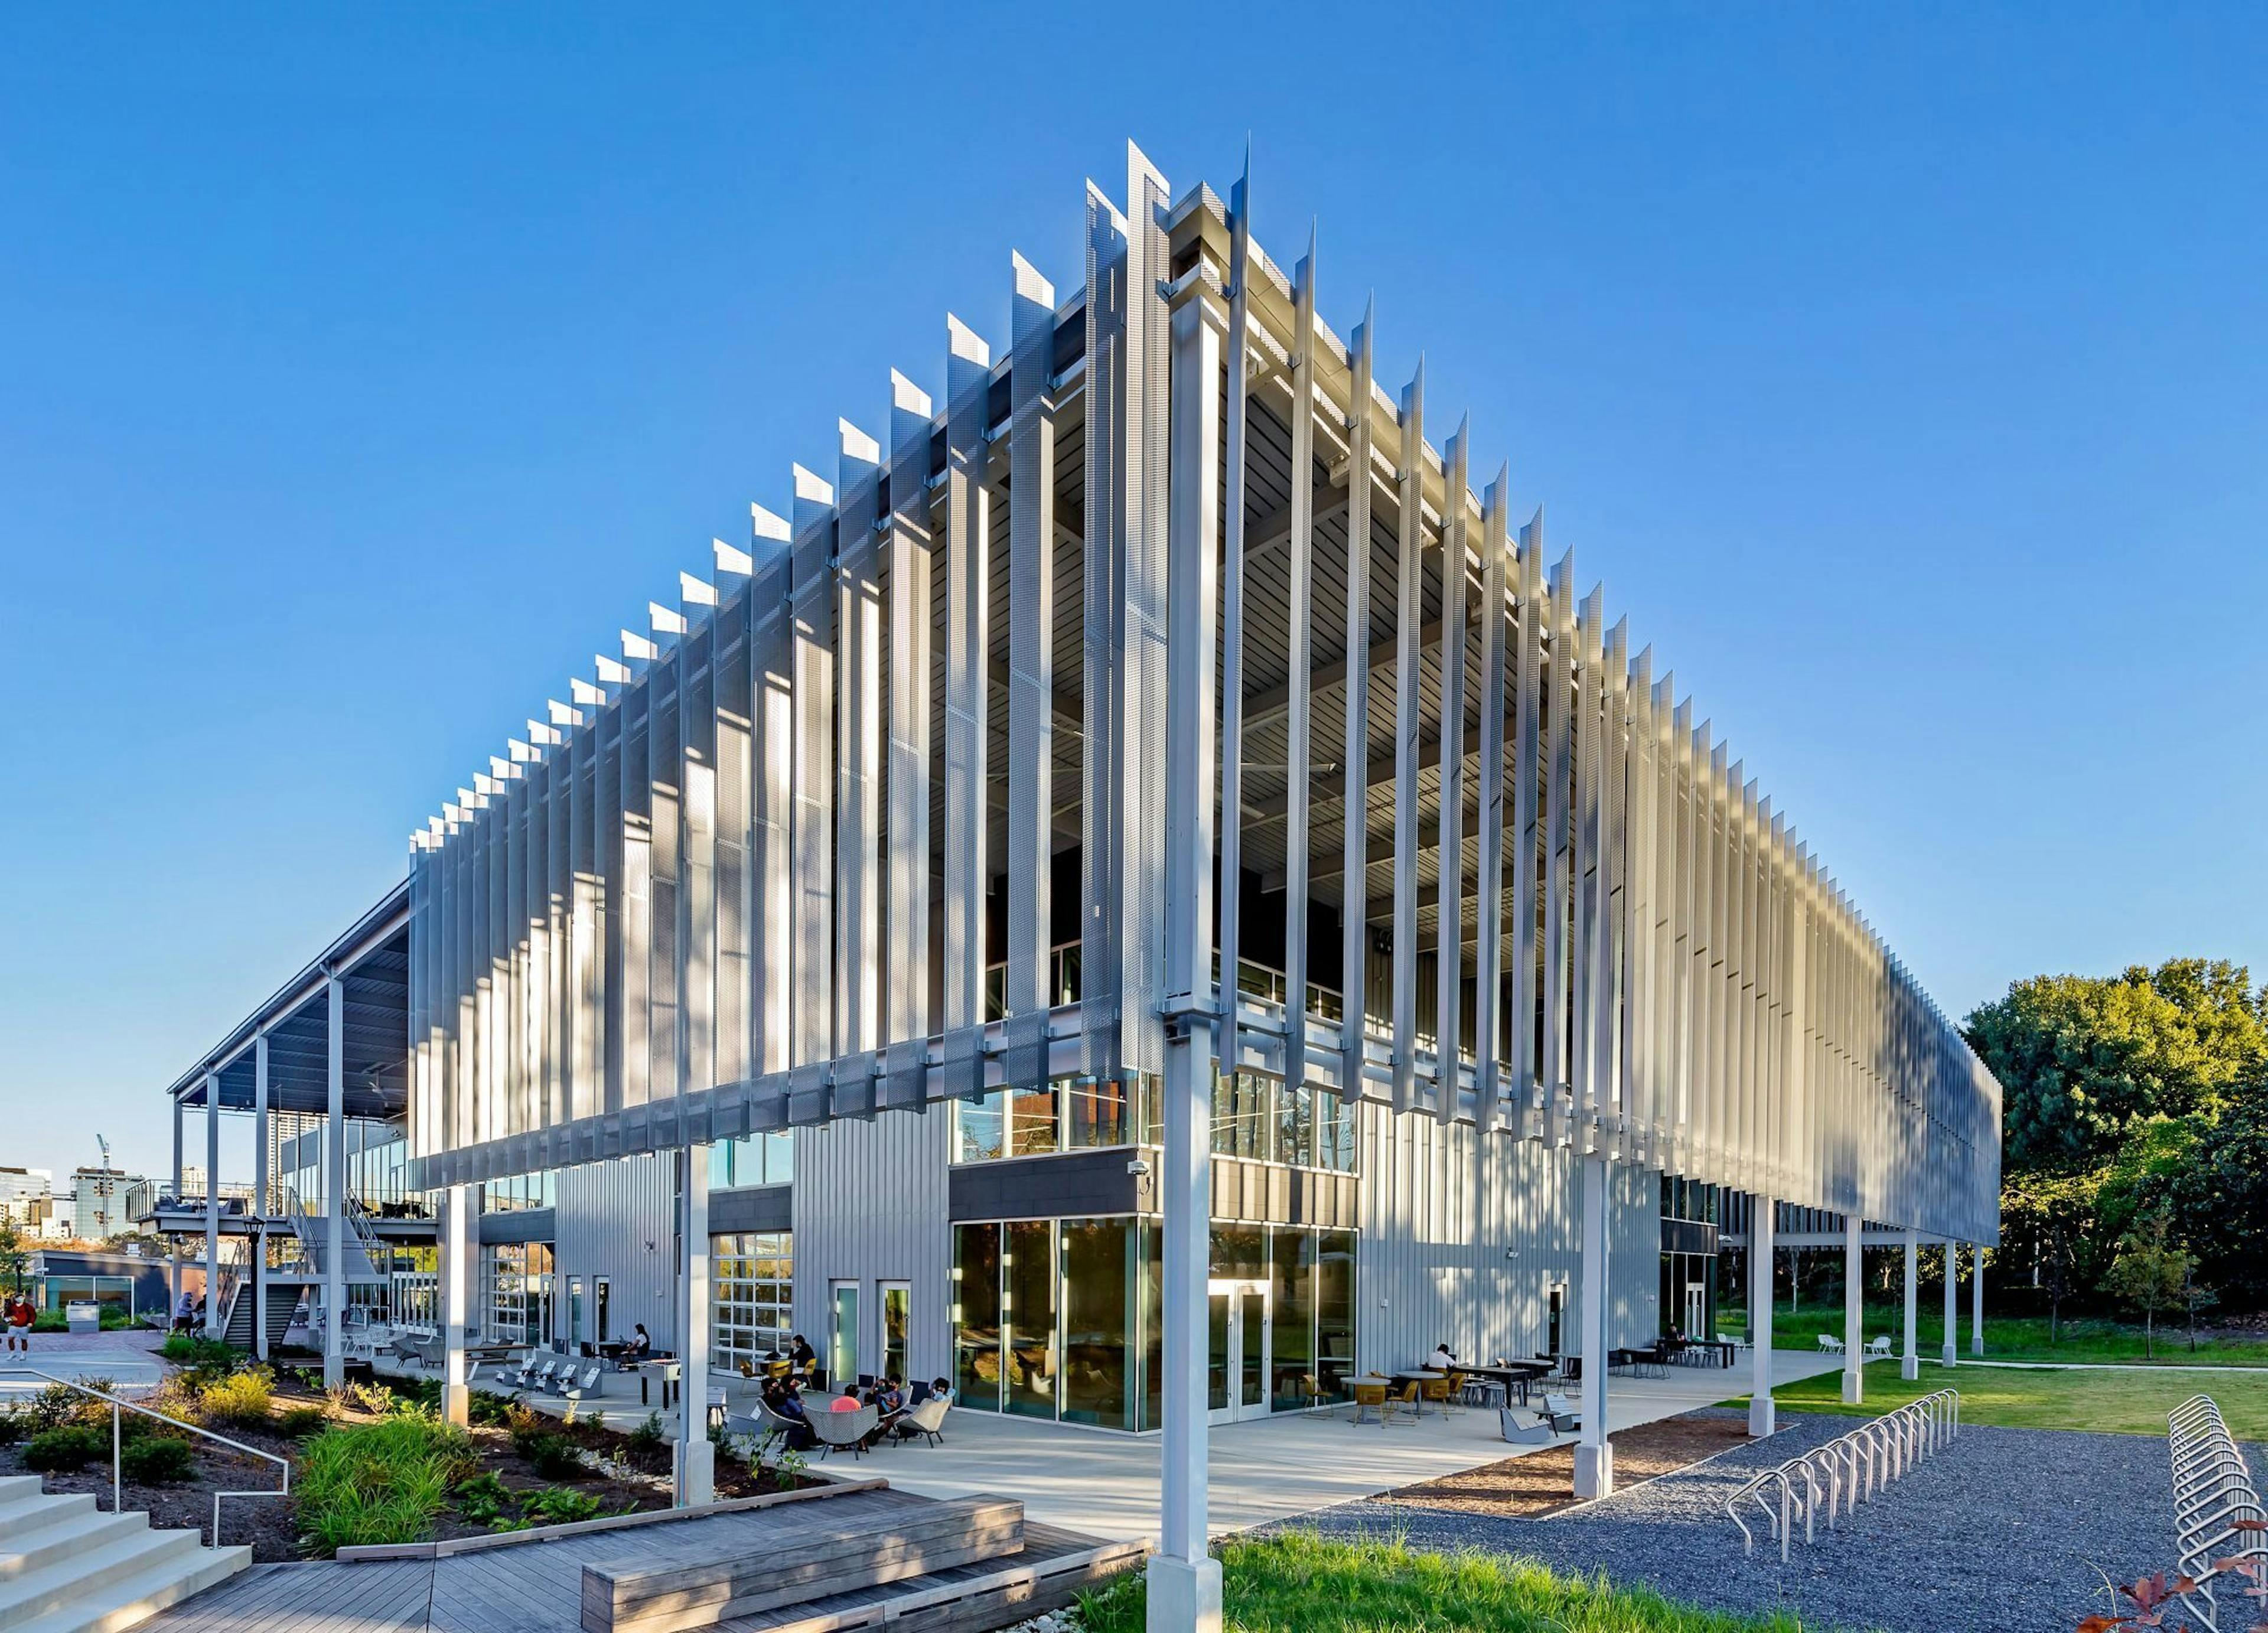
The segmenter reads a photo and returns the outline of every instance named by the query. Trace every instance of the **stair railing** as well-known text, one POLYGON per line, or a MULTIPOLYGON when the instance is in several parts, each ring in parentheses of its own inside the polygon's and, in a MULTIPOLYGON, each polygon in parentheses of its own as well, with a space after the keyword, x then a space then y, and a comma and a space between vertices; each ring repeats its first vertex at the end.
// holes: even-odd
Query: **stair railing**
POLYGON ((276 1466, 282 1482, 277 1490, 215 1491, 212 1528, 209 1548, 219 1548, 223 1499, 270 1499, 289 1497, 291 1467, 288 1459, 234 1440, 193 1423, 162 1414, 106 1391, 26 1366, 0 1366, 0 1377, 36 1378, 45 1384, 56 1386, 109 1404, 113 1433, 113 1513, 122 1512, 122 1413, 131 1412, 276 1466))

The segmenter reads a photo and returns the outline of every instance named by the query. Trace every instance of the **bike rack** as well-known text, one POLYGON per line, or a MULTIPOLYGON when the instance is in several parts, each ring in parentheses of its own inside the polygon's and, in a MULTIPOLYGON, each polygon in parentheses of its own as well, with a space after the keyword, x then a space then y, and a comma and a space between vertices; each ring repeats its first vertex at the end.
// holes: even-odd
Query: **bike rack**
POLYGON ((2268 1515, 2243 1455, 2211 1396, 2191 1396, 2167 1415, 2175 1534, 2180 1570, 2195 1585, 2181 1598, 2207 1633, 2220 1633, 2214 1580, 2245 1563, 2260 1561, 2254 1568, 2268 1574, 2268 1533, 2253 1527, 2268 1522, 2268 1515))
POLYGON ((1830 1530, 1848 1513, 1908 1472, 1925 1457, 1950 1443, 1961 1432, 1958 1391, 1945 1389, 1918 1399, 1755 1476, 1726 1500, 1726 1511, 1744 1538, 1744 1554, 1753 1555, 1755 1535, 1741 1510, 1753 1502, 1786 1563, 1795 1526, 1800 1521, 1806 1542, 1815 1541, 1816 1522, 1822 1512, 1830 1530))

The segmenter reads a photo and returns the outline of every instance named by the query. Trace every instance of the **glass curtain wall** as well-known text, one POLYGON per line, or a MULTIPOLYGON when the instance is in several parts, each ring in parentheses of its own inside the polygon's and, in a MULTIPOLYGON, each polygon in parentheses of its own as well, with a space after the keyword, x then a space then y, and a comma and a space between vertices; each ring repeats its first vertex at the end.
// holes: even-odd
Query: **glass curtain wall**
MULTIPOLYGON (((1130 1430, 1158 1428, 1162 1365, 1162 1233, 1155 1221, 1113 1217, 957 1225, 954 1228, 954 1335, 957 1403, 972 1409, 1130 1430)), ((1287 1410, 1336 1401, 1353 1366, 1355 1238, 1353 1232, 1223 1223, 1212 1231, 1211 1276, 1259 1284, 1270 1291, 1272 1357, 1265 1385, 1272 1409, 1287 1410)))
POLYGON ((791 1184, 794 1167, 794 1131, 783 1130, 715 1142, 710 1147, 710 1185, 713 1189, 791 1184))
POLYGON ((553 1251, 548 1243, 495 1244, 482 1248, 484 1297, 482 1331, 485 1342, 538 1345, 550 1332, 553 1285, 553 1251))
MULTIPOLYGON (((1152 1079, 1086 1081, 1064 1077, 1028 1089, 999 1089, 955 1104, 953 1160, 963 1164, 1162 1142, 1162 1114, 1152 1079)), ((1289 1088, 1272 1074, 1241 1070, 1216 1078, 1211 1149, 1217 1156, 1352 1173, 1356 1166, 1353 1109, 1337 1092, 1318 1084, 1289 1088)))

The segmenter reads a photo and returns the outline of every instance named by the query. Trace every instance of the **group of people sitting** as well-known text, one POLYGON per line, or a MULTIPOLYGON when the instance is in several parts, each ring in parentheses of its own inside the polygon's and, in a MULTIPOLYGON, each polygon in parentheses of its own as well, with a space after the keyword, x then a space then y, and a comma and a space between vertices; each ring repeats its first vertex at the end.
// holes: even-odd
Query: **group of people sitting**
POLYGON ((861 1390, 856 1385, 844 1387, 839 1394, 828 1395, 815 1389, 807 1396, 793 1374, 765 1380, 760 1397, 770 1410, 790 1423, 790 1449, 805 1450, 818 1443, 807 1423, 814 1411, 850 1412, 870 1405, 877 1409, 876 1424, 861 1443, 869 1449, 888 1436, 908 1437, 919 1432, 902 1420, 916 1408, 932 1399, 950 1400, 954 1392, 948 1380, 940 1377, 925 1383, 917 1380, 909 1388, 896 1374, 885 1375, 861 1390))

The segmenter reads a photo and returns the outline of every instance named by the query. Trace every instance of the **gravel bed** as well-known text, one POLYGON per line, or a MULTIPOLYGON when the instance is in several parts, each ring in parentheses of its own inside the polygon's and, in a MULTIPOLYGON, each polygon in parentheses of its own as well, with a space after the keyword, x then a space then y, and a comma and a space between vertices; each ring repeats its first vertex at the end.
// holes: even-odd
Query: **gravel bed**
POLYGON ((1786 1567, 1760 1526, 1754 1557, 1743 1557, 1740 1534, 1725 1514, 1724 1499, 1755 1473, 1852 1429, 1848 1417, 1784 1416, 1779 1434, 1587 1506, 1539 1519, 1496 1518, 1363 1500, 1290 1522, 1334 1534, 1396 1538, 1428 1549, 1479 1548, 1538 1557, 1560 1570, 1648 1583, 1673 1598, 1732 1611, 1793 1610, 1808 1628, 1881 1629, 1888 1633, 1990 1629, 1998 1633, 2068 1633, 2085 1615, 2110 1608, 2105 1577, 2125 1582, 2174 1564, 2166 1445, 2161 1437, 1975 1426, 1808 1545, 1797 1537, 1786 1567))

